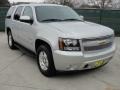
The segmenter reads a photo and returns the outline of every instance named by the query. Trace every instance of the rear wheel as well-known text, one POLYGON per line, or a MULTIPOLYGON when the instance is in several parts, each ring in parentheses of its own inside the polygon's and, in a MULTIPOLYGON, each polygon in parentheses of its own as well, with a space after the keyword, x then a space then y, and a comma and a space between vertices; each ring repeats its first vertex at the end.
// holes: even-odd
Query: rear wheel
POLYGON ((38 65, 40 70, 42 74, 48 77, 54 76, 56 72, 54 65, 52 54, 51 50, 49 49, 47 45, 43 45, 39 46, 39 47, 37 51, 37 55, 38 65))
POLYGON ((15 43, 13 39, 13 37, 11 31, 8 31, 8 35, 7 33, 8 37, 8 44, 11 49, 15 49, 16 47, 15 48, 15 43))

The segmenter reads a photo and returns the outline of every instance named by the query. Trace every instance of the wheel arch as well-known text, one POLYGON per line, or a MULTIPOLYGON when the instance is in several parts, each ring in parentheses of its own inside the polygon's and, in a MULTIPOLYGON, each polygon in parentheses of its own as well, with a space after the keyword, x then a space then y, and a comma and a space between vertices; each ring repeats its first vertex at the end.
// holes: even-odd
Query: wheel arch
POLYGON ((56 73, 56 69, 53 56, 52 49, 49 43, 43 40, 37 39, 35 42, 35 46, 36 50, 38 63, 40 71, 46 76, 50 77, 55 75, 56 73), (50 63, 49 71, 46 72, 41 70, 43 69, 40 68, 39 57, 39 52, 40 48, 38 47, 41 45, 47 46, 47 48, 51 51, 49 53, 50 57, 49 58, 50 62, 49 65, 50 63), (38 51, 37 52, 37 50, 38 50, 38 51))
POLYGON ((36 39, 35 42, 35 51, 37 52, 38 47, 41 45, 46 45, 49 49, 51 52, 52 54, 52 49, 51 45, 47 42, 43 40, 39 39, 36 39))
POLYGON ((6 31, 7 35, 9 31, 10 31, 12 30, 8 27, 7 26, 6 31))

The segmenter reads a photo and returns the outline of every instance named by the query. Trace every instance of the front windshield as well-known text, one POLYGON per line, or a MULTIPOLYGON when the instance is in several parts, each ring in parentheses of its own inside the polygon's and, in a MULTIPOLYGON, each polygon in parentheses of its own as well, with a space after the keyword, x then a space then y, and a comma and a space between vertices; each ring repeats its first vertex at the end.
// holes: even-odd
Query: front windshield
POLYGON ((65 20, 80 20, 80 18, 78 14, 73 10, 70 8, 66 6, 36 6, 35 8, 37 20, 40 22, 49 20, 53 21, 57 20, 58 21, 62 20, 60 21, 65 20))

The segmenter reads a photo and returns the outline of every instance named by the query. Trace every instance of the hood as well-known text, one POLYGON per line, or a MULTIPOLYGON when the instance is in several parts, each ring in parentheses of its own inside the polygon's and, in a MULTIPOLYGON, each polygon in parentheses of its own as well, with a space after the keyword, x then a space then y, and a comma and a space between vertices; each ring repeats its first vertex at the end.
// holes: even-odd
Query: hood
POLYGON ((67 36, 83 38, 92 37, 96 37, 110 35, 114 33, 112 29, 109 28, 95 23, 88 22, 84 21, 86 22, 73 21, 71 22, 65 21, 67 22, 53 22, 46 24, 49 25, 51 27, 55 28, 60 31, 62 32, 67 36))

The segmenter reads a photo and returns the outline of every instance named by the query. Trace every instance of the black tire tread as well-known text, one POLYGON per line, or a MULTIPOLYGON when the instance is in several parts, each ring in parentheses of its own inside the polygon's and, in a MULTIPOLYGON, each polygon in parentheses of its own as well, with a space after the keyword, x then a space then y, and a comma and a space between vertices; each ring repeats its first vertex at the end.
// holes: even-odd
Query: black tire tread
POLYGON ((11 47, 9 44, 9 34, 13 35, 12 34, 12 33, 9 29, 7 36, 8 34, 8 44, 10 48, 10 49, 15 50, 16 48, 15 43, 13 37, 12 35, 12 41, 13 45, 11 47))

